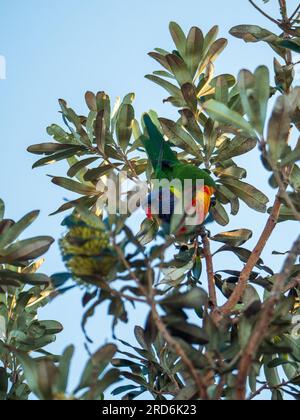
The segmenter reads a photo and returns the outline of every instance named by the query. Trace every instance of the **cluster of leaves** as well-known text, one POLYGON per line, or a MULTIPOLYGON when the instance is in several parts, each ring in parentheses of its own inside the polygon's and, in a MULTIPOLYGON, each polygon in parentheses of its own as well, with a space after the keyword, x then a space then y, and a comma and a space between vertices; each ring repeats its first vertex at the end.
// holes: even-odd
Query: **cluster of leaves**
POLYGON ((120 375, 119 370, 114 368, 107 370, 107 368, 115 354, 117 349, 115 345, 111 344, 107 344, 91 355, 82 373, 78 386, 70 394, 68 391, 68 382, 71 364, 74 353, 74 347, 70 346, 66 348, 62 355, 55 359, 47 357, 38 360, 30 358, 26 353, 19 356, 23 366, 25 375, 30 389, 38 399, 43 400, 101 400, 104 398, 103 394, 106 389, 118 381, 120 375))
POLYGON ((4 204, 1 200, 0 246, 1 252, 0 278, 0 400, 26 400, 33 391, 37 398, 44 400, 52 399, 56 400, 77 399, 102 399, 104 390, 117 381, 119 377, 119 371, 115 369, 105 369, 117 351, 115 345, 107 345, 99 349, 95 354, 91 356, 84 370, 78 387, 69 396, 67 387, 71 361, 74 351, 72 346, 68 347, 62 356, 53 355, 46 350, 47 346, 56 340, 56 335, 62 331, 63 327, 59 322, 50 320, 40 320, 38 316, 39 310, 53 299, 57 294, 57 288, 62 286, 64 282, 59 276, 50 278, 44 274, 37 273, 44 260, 38 258, 47 252, 54 240, 49 237, 41 237, 24 240, 17 240, 23 232, 36 218, 39 212, 32 212, 16 223, 9 219, 4 219, 4 204))
POLYGON ((38 310, 46 304, 54 290, 49 277, 43 274, 37 273, 37 271, 43 263, 43 259, 39 259, 49 248, 53 242, 52 238, 46 236, 22 240, 17 240, 23 232, 38 216, 38 212, 32 212, 16 223, 12 219, 4 219, 4 202, 0 201, 0 290, 0 396, 1 400, 14 400, 27 399, 30 393, 30 389, 24 375, 24 369, 22 363, 22 358, 33 352, 40 354, 38 360, 51 356, 44 348, 56 339, 56 335, 62 331, 62 325, 55 321, 42 321, 38 319, 38 310))
MULTIPOLYGON (((156 223, 145 220, 138 234, 128 227, 129 214, 108 214, 105 205, 105 186, 108 178, 116 179, 120 172, 126 171, 134 182, 146 177, 150 184, 152 169, 143 149, 144 126, 136 118, 133 106, 134 94, 129 94, 112 109, 109 96, 103 92, 85 94, 89 112, 87 116, 78 116, 63 99, 59 101, 65 128, 53 125, 47 129, 54 142, 30 146, 29 152, 43 156, 33 167, 67 160, 69 167, 66 178, 54 177, 51 182, 81 196, 60 206, 57 212, 74 209, 72 216, 64 220, 68 230, 61 242, 61 249, 69 272, 51 277, 61 286, 69 276, 86 289, 83 301, 84 306, 89 305, 82 322, 83 328, 99 304, 109 300, 109 314, 113 316, 113 324, 128 320, 127 305, 146 304, 150 309, 145 328, 136 327, 135 335, 140 347, 123 342, 123 346, 130 347, 135 353, 119 350, 122 358, 113 358, 113 366, 122 369, 121 376, 134 383, 116 388, 114 395, 125 394, 124 399, 134 399, 147 391, 156 399, 162 400, 171 397, 179 399, 245 399, 248 383, 253 399, 265 389, 271 390, 273 399, 282 399, 285 393, 299 399, 300 371, 300 340, 294 333, 293 320, 299 316, 300 280, 300 238, 287 254, 282 272, 276 273, 263 262, 260 256, 278 222, 289 220, 300 221, 300 193, 299 142, 294 141, 292 132, 300 130, 300 89, 294 86, 294 66, 291 52, 299 52, 299 30, 297 17, 288 19, 285 2, 281 1, 282 20, 275 21, 283 33, 278 35, 254 25, 242 25, 232 29, 231 34, 248 42, 266 42, 279 57, 274 60, 275 78, 273 87, 269 70, 264 66, 258 67, 254 73, 243 69, 236 78, 230 74, 214 75, 214 62, 227 45, 226 39, 217 39, 219 29, 215 26, 205 35, 195 26, 186 35, 176 22, 169 25, 175 48, 173 52, 157 49, 149 54, 164 68, 146 77, 164 88, 170 96, 165 100, 179 110, 179 117, 174 121, 159 117, 154 111, 150 111, 151 118, 176 153, 180 161, 204 168, 214 175, 217 184, 216 205, 211 211, 213 219, 222 227, 229 223, 228 204, 232 216, 238 215, 241 200, 251 209, 263 213, 270 212, 270 218, 253 252, 243 246, 254 234, 247 228, 214 234, 210 238, 204 227, 183 243, 175 243, 175 238, 162 235, 156 223), (268 209, 268 197, 245 180, 248 173, 235 162, 236 158, 252 151, 258 144, 263 164, 270 176, 270 185, 277 190, 274 205, 268 209), (244 266, 243 271, 235 267, 215 269, 215 254, 228 253, 237 257, 244 266), (208 293, 201 288, 204 259, 209 284, 208 293), (225 298, 226 306, 218 306, 215 286, 225 298), (268 120, 269 101, 274 95, 275 104, 268 120), (220 243, 221 247, 212 254, 209 246, 220 243)), ((40 365, 23 355, 23 364, 29 385, 39 398, 53 399, 66 394, 67 375, 73 350, 69 347, 57 365, 48 358, 40 365), (44 371, 45 382, 40 384, 40 368, 44 371)), ((113 370, 103 375, 103 371, 118 349, 110 345, 92 357, 79 386, 71 398, 100 399, 104 390, 119 379, 119 371, 113 370)), ((21 245, 11 245, 34 215, 15 225, 5 222, 7 233, 0 237, 0 263, 8 264, 19 269, 3 268, 19 277, 12 281, 31 283, 39 278, 24 280, 24 261, 38 256, 35 241, 21 245)))

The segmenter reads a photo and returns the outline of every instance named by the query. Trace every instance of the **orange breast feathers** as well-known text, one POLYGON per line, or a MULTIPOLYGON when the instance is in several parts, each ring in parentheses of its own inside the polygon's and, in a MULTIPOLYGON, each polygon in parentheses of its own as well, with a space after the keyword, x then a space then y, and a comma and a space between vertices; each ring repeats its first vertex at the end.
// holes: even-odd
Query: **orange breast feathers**
POLYGON ((198 220, 198 224, 201 225, 205 220, 209 212, 211 204, 211 199, 215 192, 215 190, 213 187, 205 186, 204 187, 198 190, 196 194, 196 196, 193 200, 192 205, 196 210, 198 220))

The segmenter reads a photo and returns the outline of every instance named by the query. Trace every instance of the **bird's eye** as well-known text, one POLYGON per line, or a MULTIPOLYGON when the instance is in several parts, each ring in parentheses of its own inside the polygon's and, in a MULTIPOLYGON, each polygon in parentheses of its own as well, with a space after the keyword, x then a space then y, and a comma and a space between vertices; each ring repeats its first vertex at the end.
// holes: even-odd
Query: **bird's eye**
POLYGON ((216 206, 217 202, 216 198, 214 196, 213 198, 212 196, 211 201, 210 207, 212 208, 216 206))

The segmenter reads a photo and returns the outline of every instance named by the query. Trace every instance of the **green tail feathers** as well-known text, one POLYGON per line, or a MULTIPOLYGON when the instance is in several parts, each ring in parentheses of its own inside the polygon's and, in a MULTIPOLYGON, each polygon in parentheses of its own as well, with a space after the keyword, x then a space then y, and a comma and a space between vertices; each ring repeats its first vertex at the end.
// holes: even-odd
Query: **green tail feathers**
POLYGON ((167 162, 171 164, 175 164, 179 162, 176 155, 172 150, 169 144, 164 140, 163 136, 153 122, 148 114, 144 114, 143 118, 148 135, 148 137, 143 139, 144 146, 146 150, 148 156, 152 164, 154 171, 160 170, 162 167, 162 162, 167 162))

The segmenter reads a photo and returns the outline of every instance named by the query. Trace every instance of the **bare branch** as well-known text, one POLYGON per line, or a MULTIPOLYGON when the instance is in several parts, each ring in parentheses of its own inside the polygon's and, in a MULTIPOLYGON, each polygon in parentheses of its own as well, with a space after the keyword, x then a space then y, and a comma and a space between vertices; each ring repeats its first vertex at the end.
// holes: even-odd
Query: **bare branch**
POLYGON ((241 273, 239 279, 238 283, 229 299, 226 304, 222 307, 215 311, 214 318, 217 323, 224 316, 230 314, 233 308, 238 304, 244 293, 247 287, 249 278, 259 259, 277 224, 280 212, 281 206, 281 202, 278 194, 274 203, 273 208, 266 225, 257 244, 252 253, 247 263, 241 273))

